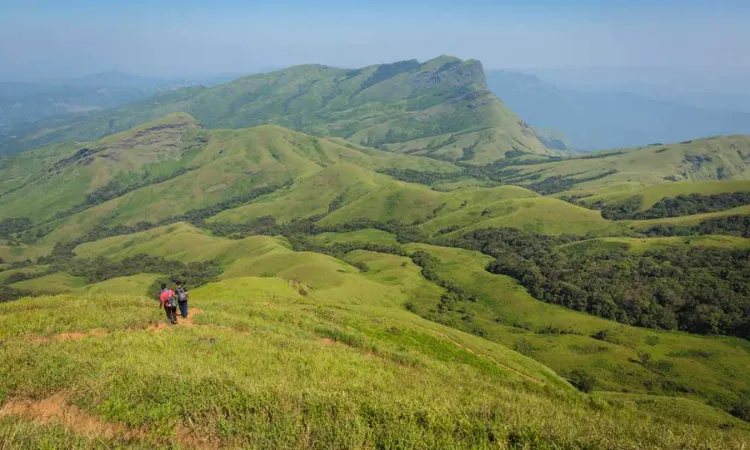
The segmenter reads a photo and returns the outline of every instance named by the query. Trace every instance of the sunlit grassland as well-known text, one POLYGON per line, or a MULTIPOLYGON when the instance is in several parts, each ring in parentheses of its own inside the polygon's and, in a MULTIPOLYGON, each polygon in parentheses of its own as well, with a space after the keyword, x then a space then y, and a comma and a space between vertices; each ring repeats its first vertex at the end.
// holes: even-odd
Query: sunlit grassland
POLYGON ((95 440, 76 430, 66 429, 25 417, 0 418, 0 435, 10 449, 46 444, 59 447, 122 446, 181 447, 176 432, 225 447, 284 448, 609 448, 739 448, 748 437, 746 427, 728 417, 701 415, 693 418, 685 408, 669 415, 639 407, 637 402, 591 398, 577 392, 547 368, 500 345, 422 319, 397 308, 340 305, 300 291, 303 285, 274 278, 237 278, 193 290, 191 303, 203 312, 194 316, 194 325, 181 324, 156 333, 148 328, 164 320, 153 299, 110 295, 34 298, 0 305, 0 321, 3 344, 0 348, 0 403, 22 398, 39 399, 62 392, 67 400, 99 420, 140 432, 130 437, 95 440), (83 332, 79 340, 57 339, 59 332, 83 332), (720 423, 726 430, 711 429, 720 423))
MULTIPOLYGON (((568 374, 575 369, 583 369, 595 376, 600 389, 623 392, 662 393, 698 398, 715 406, 731 405, 738 393, 747 388, 747 375, 750 371, 750 346, 742 339, 723 337, 709 337, 631 327, 535 300, 512 278, 488 273, 485 268, 492 258, 470 251, 410 243, 409 248, 426 250, 440 260, 439 275, 457 283, 469 292, 477 296, 478 302, 461 305, 465 312, 445 315, 440 319, 466 331, 477 325, 485 330, 487 338, 523 352, 555 370, 558 374, 568 374), (471 320, 467 322, 460 317, 470 313, 471 320), (604 331, 605 337, 597 339, 592 337, 604 331), (648 362, 644 363, 644 354, 648 354, 648 362)), ((422 305, 417 312, 427 315, 436 315, 422 305)))

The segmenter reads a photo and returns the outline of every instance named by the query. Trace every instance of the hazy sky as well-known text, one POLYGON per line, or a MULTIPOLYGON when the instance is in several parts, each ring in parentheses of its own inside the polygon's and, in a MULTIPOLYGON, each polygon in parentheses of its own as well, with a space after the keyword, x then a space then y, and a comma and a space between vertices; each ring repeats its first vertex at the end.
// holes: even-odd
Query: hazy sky
POLYGON ((271 1, 235 0, 126 0, 0 0, 0 78, 48 78, 86 75, 111 69, 140 74, 197 76, 221 73, 243 73, 265 68, 312 62, 351 67, 414 58, 422 60, 443 54, 480 59, 487 68, 615 66, 678 66, 723 73, 750 72, 750 0, 579 0, 511 1, 495 0, 427 1, 285 0, 271 1))

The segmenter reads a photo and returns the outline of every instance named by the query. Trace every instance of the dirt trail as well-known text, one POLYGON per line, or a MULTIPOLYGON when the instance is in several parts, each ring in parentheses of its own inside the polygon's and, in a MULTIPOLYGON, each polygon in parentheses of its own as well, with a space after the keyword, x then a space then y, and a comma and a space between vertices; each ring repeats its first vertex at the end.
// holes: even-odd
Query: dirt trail
MULTIPOLYGON (((85 331, 78 331, 64 332, 51 337, 38 336, 34 335, 29 335, 24 338, 28 341, 35 343, 48 343, 52 340, 66 341, 76 341, 88 337, 102 337, 109 334, 107 330, 98 328, 85 331)), ((178 315, 178 326, 192 327, 195 326, 194 321, 194 316, 202 314, 204 311, 198 308, 191 309, 188 319, 183 319, 178 315)), ((157 333, 161 332, 170 326, 164 321, 147 326, 146 330, 157 333)))
POLYGON ((99 328, 93 329, 84 332, 80 331, 66 332, 58 334, 50 338, 42 336, 30 335, 26 336, 25 339, 30 342, 37 343, 47 343, 53 340, 64 341, 68 340, 73 341, 79 340, 89 336, 102 337, 107 335, 109 331, 99 328))
POLYGON ((191 327, 195 325, 193 321, 195 316, 195 315, 199 315, 205 312, 201 309, 197 308, 191 308, 188 313, 188 318, 183 320, 182 316, 178 315, 178 323, 184 326, 191 327))
POLYGON ((69 405, 63 395, 56 394, 40 401, 20 400, 8 400, 0 410, 0 418, 10 415, 20 416, 44 423, 57 422, 79 434, 107 438, 121 437, 126 438, 136 438, 140 436, 138 432, 127 430, 124 426, 103 421, 82 411, 74 405, 69 405))
MULTIPOLYGON (((146 441, 148 433, 141 429, 129 429, 121 424, 106 422, 94 416, 83 411, 74 405, 69 404, 65 396, 59 393, 38 401, 23 399, 10 399, 0 409, 0 419, 10 415, 24 418, 45 424, 52 423, 59 423, 77 434, 100 438, 116 438, 128 440, 137 439, 146 441)), ((182 425, 178 425, 175 430, 174 440, 182 446, 187 448, 211 450, 220 448, 216 440, 205 437, 198 437, 182 425)))
POLYGON ((61 340, 78 340, 88 336, 102 337, 108 334, 107 330, 96 328, 98 329, 93 329, 86 332, 71 332, 58 334, 54 339, 61 340))

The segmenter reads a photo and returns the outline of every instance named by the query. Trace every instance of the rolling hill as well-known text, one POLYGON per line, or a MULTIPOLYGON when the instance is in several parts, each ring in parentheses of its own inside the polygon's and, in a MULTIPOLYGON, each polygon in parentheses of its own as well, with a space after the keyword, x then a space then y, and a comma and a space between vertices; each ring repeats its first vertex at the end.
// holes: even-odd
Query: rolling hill
POLYGON ((386 148, 392 151, 429 155, 444 159, 486 163, 503 157, 507 151, 517 150, 543 154, 548 152, 537 139, 534 132, 487 90, 483 69, 478 61, 443 56, 423 63, 414 60, 350 70, 316 65, 299 66, 270 73, 249 76, 214 88, 192 87, 160 94, 143 101, 73 119, 47 122, 24 131, 17 132, 18 139, 8 144, 8 151, 30 148, 54 141, 93 140, 154 120, 172 112, 187 112, 209 128, 240 128, 271 123, 320 136, 341 137, 358 144, 386 148))
POLYGON ((349 71, 310 65, 241 79, 223 86, 170 92, 159 105, 143 103, 97 115, 35 140, 78 136, 86 141, 55 141, 0 161, 0 442, 10 447, 195 448, 666 448, 742 448, 750 437, 750 294, 749 137, 732 136, 582 155, 558 154, 513 140, 515 129, 531 140, 528 130, 483 88, 479 63, 444 57, 423 64, 408 62, 349 71), (160 282, 185 279, 191 292, 191 316, 170 328, 152 300, 160 282), (387 142, 400 128, 411 133, 401 141, 387 142), (443 134, 441 120, 456 128, 443 134))

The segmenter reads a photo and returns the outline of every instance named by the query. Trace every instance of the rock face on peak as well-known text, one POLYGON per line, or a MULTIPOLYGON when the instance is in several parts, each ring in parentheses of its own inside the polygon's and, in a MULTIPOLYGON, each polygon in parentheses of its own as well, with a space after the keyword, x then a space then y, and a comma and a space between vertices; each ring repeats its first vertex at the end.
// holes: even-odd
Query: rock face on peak
POLYGON ((94 113, 63 124, 57 123, 44 130, 38 128, 19 138, 22 147, 31 147, 56 140, 92 140, 177 111, 188 112, 208 128, 239 128, 271 123, 317 135, 343 138, 358 144, 400 152, 424 155, 443 160, 485 163, 500 159, 509 151, 547 153, 546 149, 529 127, 488 90, 482 64, 478 61, 442 56, 422 63, 413 60, 370 66, 354 70, 315 65, 296 66, 274 72, 249 76, 212 88, 190 88, 176 91, 116 109, 94 113))

